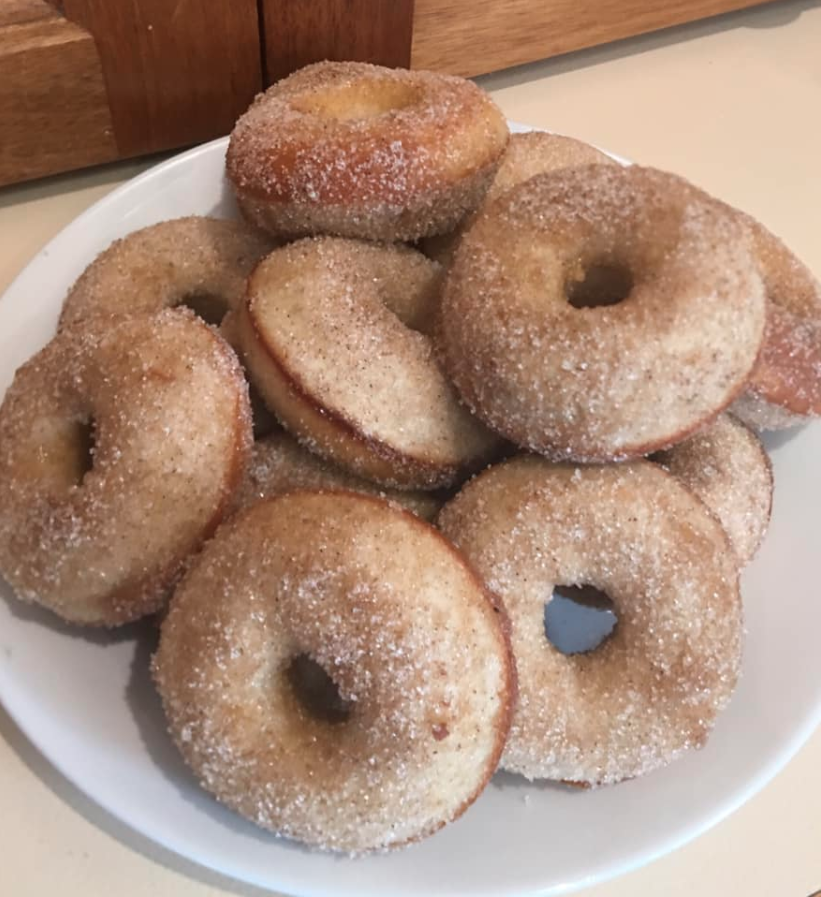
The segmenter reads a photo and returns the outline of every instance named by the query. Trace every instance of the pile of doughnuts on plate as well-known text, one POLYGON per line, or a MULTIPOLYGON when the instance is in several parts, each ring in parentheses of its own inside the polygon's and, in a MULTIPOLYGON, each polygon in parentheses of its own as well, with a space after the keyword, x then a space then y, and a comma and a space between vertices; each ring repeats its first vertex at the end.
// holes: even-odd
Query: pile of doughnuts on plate
POLYGON ((191 217, 156 224, 111 244, 70 288, 55 339, 18 371, 0 410, 0 569, 17 594, 76 624, 113 627, 151 614, 163 615, 153 670, 174 741, 206 790, 262 827, 316 846, 355 853, 406 844, 430 834, 466 810, 497 769, 582 786, 612 784, 650 772, 704 743, 736 684, 743 645, 739 571, 755 554, 769 521, 772 491, 771 466, 754 430, 802 423, 821 412, 821 289, 807 269, 765 228, 677 176, 615 160, 579 141, 544 133, 510 134, 500 111, 478 87, 462 79, 348 63, 309 65, 259 96, 234 127, 227 154, 227 175, 245 222, 191 217), (616 629, 594 650, 563 652, 547 639, 544 614, 555 593, 574 590, 616 608, 616 629))

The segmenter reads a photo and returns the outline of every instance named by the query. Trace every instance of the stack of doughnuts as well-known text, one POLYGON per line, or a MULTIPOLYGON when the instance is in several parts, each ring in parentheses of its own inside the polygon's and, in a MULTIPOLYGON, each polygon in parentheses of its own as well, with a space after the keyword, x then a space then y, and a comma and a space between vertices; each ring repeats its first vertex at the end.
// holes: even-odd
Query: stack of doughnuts
POLYGON ((192 217, 157 224, 123 237, 94 260, 67 294, 56 338, 18 371, 0 409, 0 571, 18 595, 80 625, 114 626, 163 612, 153 671, 173 739, 198 779, 216 798, 266 829, 319 848, 354 853, 399 846, 429 835, 468 809, 499 766, 524 776, 588 787, 612 784, 653 771, 706 742, 739 677, 743 630, 739 572, 755 555, 769 523, 773 484, 770 462, 754 429, 800 423, 821 413, 821 289, 807 269, 765 228, 674 174, 616 161, 580 141, 548 134, 509 134, 502 114, 480 88, 459 78, 352 63, 320 63, 301 70, 259 96, 231 133, 225 170, 245 222, 192 217), (618 617, 614 631, 598 646, 567 654, 548 637, 544 615, 555 594, 576 588, 611 601, 618 617))

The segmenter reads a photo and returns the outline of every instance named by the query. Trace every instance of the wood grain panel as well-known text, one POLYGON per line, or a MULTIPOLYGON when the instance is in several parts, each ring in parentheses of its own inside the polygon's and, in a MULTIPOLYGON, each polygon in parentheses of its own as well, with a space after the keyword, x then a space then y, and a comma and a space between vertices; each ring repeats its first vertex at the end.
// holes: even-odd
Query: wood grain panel
POLYGON ((757 5, 766 0, 499 0, 495 2, 469 2, 465 0, 416 0, 411 58, 413 67, 444 71, 464 76, 473 76, 736 9, 757 5))
POLYGON ((59 15, 52 5, 42 0, 0 0, 0 27, 15 24, 19 24, 55 17, 59 15))
POLYGON ((116 141, 120 153, 126 156, 199 142, 228 132, 262 85, 258 10, 256 0, 235 0, 203 3, 190 0, 63 0, 62 7, 68 18, 86 28, 96 40, 104 71, 116 141))
POLYGON ((355 60, 390 66, 409 66, 414 0, 260 0, 264 33, 264 48, 266 67, 266 82, 270 83, 309 63, 322 60, 355 60))
POLYGON ((48 16, 37 21, 0 27, 0 185, 115 159, 117 155, 101 68, 93 39, 81 28, 57 16, 48 16))

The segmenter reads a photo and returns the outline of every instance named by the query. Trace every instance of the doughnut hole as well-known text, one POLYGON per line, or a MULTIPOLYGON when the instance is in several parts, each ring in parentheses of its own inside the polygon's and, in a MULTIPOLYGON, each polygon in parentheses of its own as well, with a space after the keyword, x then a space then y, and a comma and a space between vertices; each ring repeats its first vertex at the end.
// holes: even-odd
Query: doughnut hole
POLYGON ((544 619, 545 637, 561 654, 570 655, 593 652, 612 636, 618 621, 614 604, 607 594, 592 585, 584 584, 579 586, 559 585, 555 587, 551 599, 545 604, 544 619))
POLYGON ((360 81, 354 84, 336 86, 295 99, 292 104, 298 111, 340 121, 364 120, 373 119, 385 114, 402 110, 417 104, 422 101, 423 93, 419 87, 401 82, 379 81, 373 83, 360 81))
POLYGON ((220 296, 205 292, 196 292, 184 296, 176 305, 176 307, 186 307, 192 311, 207 324, 218 327, 230 310, 228 302, 220 296))
POLYGON ((80 486, 93 467, 96 441, 96 425, 93 416, 76 412, 70 415, 41 417, 32 421, 29 440, 26 451, 20 452, 15 464, 15 476, 33 482, 40 483, 51 490, 55 496, 64 494, 74 487, 80 486))
POLYGON ((354 703, 342 697, 336 684, 323 667, 306 654, 302 653, 294 656, 284 672, 296 699, 305 711, 316 720, 333 724, 343 723, 349 719, 354 703))
POLYGON ((88 473, 93 469, 94 461, 96 434, 96 421, 90 417, 88 419, 75 422, 72 428, 74 432, 65 457, 70 465, 75 485, 81 485, 88 473))
POLYGON ((564 288, 566 298, 572 307, 578 309, 602 307, 616 305, 628 298, 634 286, 633 277, 628 267, 620 262, 600 261, 585 265, 580 263, 567 277, 564 288))

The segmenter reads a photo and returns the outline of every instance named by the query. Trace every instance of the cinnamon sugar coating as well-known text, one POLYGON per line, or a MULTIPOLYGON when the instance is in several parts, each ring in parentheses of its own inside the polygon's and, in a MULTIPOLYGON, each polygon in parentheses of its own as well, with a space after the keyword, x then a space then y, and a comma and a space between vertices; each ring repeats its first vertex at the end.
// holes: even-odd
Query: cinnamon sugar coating
POLYGON ((69 622, 116 626, 161 609, 186 557, 200 546, 225 516, 242 476, 251 441, 250 409, 245 381, 233 350, 213 331, 187 310, 165 310, 154 316, 132 317, 113 324, 104 336, 72 330, 60 335, 19 369, 0 409, 0 571, 20 597, 46 606, 69 622))
POLYGON ((221 801, 264 828, 320 848, 354 853, 397 846, 429 835, 460 814, 477 797, 496 768, 508 728, 515 682, 503 618, 462 556, 432 527, 382 501, 350 493, 304 493, 289 494, 256 505, 227 523, 201 553, 176 592, 163 625, 154 670, 173 738, 203 785, 221 801), (287 674, 292 660, 305 655, 325 669, 349 709, 346 718, 331 722, 309 712, 287 674))
POLYGON ((399 505, 429 521, 435 517, 444 501, 439 493, 385 489, 365 479, 356 476, 311 453, 281 429, 255 441, 246 473, 235 500, 236 509, 248 507, 262 500, 289 492, 304 490, 349 491, 379 497, 399 505))
POLYGON ((256 265, 275 246, 270 237, 240 221, 191 216, 163 222, 138 230, 113 243, 90 264, 69 291, 60 318, 60 330, 76 326, 106 330, 113 318, 131 314, 151 314, 163 309, 198 301, 210 304, 215 318, 208 323, 219 323, 219 315, 228 315, 222 334, 232 343, 231 316, 243 299, 246 279, 256 265))
POLYGON ((493 176, 508 139, 506 120, 487 94, 469 81, 431 72, 388 69, 364 63, 322 62, 303 68, 260 94, 232 131, 225 167, 245 217, 276 236, 292 237, 324 233, 383 241, 411 240, 450 230, 479 204, 493 176))
POLYGON ((735 217, 683 179, 650 168, 593 165, 539 175, 509 191, 486 210, 462 240, 446 282, 442 304, 440 341, 442 362, 468 406, 490 427, 523 447, 557 460, 608 461, 635 457, 675 443, 717 415, 743 389, 762 345, 765 314, 764 290, 752 259, 747 233, 735 217), (613 304, 574 308, 567 295, 595 270, 614 271, 629 282, 626 298, 613 304))
POLYGON ((767 321, 763 349, 746 391, 733 406, 733 412, 749 425, 759 430, 781 429, 803 423, 821 414, 821 284, 808 268, 773 234, 749 216, 737 211, 741 221, 750 228, 767 298, 767 321))
POLYGON ((737 681, 741 657, 742 623, 736 558, 721 526, 698 498, 658 466, 645 461, 601 467, 555 465, 535 456, 521 456, 489 469, 469 483, 441 513, 438 525, 462 550, 506 608, 511 620, 511 640, 518 673, 518 699, 502 766, 531 778, 544 778, 594 785, 613 783, 653 771, 705 742, 719 712, 728 702, 737 681), (609 595, 619 619, 611 636, 592 652, 565 656, 545 638, 544 611, 556 585, 591 585, 609 595))
POLYGON ((712 425, 669 450, 659 453, 653 458, 695 493, 718 518, 725 530, 742 566, 752 559, 763 541, 769 523, 772 505, 773 485, 772 465, 760 440, 747 426, 729 414, 722 414, 712 425))
POLYGON ((449 485, 470 468, 478 468, 495 450, 499 442, 463 406, 435 360, 429 332, 438 308, 441 268, 413 249, 328 237, 303 240, 276 250, 255 270, 248 284, 248 301, 238 316, 243 356, 256 388, 283 423, 310 449, 350 471, 389 487, 430 489, 449 485))
POLYGON ((617 162, 593 146, 570 137, 539 131, 512 134, 495 176, 480 208, 466 217, 453 232, 423 240, 420 248, 429 256, 444 265, 449 265, 462 236, 475 221, 479 213, 493 201, 515 186, 537 175, 553 171, 592 164, 618 164, 617 162))

